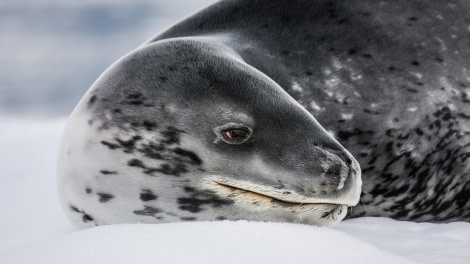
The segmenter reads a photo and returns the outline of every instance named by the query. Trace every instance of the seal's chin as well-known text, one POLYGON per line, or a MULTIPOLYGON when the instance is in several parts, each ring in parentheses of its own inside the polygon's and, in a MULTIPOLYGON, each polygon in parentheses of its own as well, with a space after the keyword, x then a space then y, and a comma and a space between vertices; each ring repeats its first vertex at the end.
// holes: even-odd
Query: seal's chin
MULTIPOLYGON (((213 180, 218 190, 218 194, 223 194, 228 198, 234 200, 245 208, 252 208, 260 215, 269 215, 276 216, 268 221, 284 221, 326 226, 331 226, 336 224, 346 217, 348 205, 328 202, 307 202, 303 199, 296 201, 275 195, 271 192, 263 192, 263 190, 256 190, 240 187, 235 184, 213 180)), ((264 219, 253 219, 256 220, 266 220, 264 219)), ((286 191, 281 193, 288 193, 286 191)))

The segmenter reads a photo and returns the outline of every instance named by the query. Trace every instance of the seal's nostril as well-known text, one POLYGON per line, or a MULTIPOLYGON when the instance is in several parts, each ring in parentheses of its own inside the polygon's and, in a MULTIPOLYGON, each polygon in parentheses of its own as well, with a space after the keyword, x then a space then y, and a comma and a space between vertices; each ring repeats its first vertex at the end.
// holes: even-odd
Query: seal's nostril
POLYGON ((340 175, 341 173, 341 169, 342 165, 340 164, 334 164, 330 166, 326 169, 325 173, 328 175, 340 175))

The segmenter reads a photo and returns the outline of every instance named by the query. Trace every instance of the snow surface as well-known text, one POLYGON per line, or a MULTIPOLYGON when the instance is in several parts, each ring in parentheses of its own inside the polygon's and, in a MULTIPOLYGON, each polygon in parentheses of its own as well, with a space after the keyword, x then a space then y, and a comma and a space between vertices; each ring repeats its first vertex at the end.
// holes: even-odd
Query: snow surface
POLYGON ((105 226, 81 230, 71 225, 63 214, 56 197, 55 174, 55 161, 58 144, 65 120, 23 120, 0 117, 0 263, 69 263, 139 263, 143 262, 162 263, 359 263, 470 263, 470 223, 457 223, 441 224, 402 222, 384 218, 363 218, 344 221, 333 228, 326 228, 295 224, 266 223, 239 221, 177 223, 152 225, 136 224, 105 226))

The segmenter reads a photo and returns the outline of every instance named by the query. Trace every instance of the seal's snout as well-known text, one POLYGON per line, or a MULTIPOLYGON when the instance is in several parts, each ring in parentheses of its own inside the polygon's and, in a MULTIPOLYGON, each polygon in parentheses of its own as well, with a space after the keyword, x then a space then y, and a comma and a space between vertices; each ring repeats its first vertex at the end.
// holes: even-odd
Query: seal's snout
POLYGON ((336 154, 329 151, 324 151, 326 156, 325 160, 321 161, 321 166, 323 170, 324 176, 329 180, 334 182, 333 186, 336 187, 336 190, 340 190, 343 189, 345 180, 347 179, 351 172, 350 165, 347 163, 352 161, 349 159, 341 158, 341 155, 336 154))
POLYGON ((348 153, 342 152, 338 155, 336 155, 338 160, 336 164, 329 168, 329 169, 326 173, 334 174, 335 175, 339 175, 339 182, 336 190, 339 191, 343 189, 347 179, 352 178, 360 177, 360 168, 358 162, 348 153))
POLYGON ((329 197, 336 197, 350 205, 357 203, 359 199, 362 182, 361 179, 361 172, 359 164, 353 156, 347 151, 343 149, 336 150, 321 148, 316 150, 322 153, 323 159, 319 162, 322 170, 321 181, 320 185, 322 193, 329 197))

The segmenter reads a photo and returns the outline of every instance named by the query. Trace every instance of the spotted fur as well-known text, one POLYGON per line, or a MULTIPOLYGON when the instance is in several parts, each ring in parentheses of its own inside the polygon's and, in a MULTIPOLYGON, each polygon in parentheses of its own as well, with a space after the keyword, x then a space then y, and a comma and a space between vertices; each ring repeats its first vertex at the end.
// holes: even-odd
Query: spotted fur
MULTIPOLYGON (((465 1, 333 1, 324 0, 307 3, 295 2, 287 5, 279 1, 259 1, 248 6, 242 1, 233 1, 223 4, 234 28, 248 28, 235 37, 243 41, 228 44, 235 48, 246 61, 272 78, 300 103, 358 159, 363 171, 363 187, 361 203, 350 211, 350 216, 385 216, 397 219, 419 221, 470 221, 470 148, 470 108, 468 96, 470 92, 469 47, 470 4, 465 1)), ((219 7, 215 6, 155 38, 153 42, 183 34, 187 35, 231 30, 216 13, 219 7)))
POLYGON ((84 226, 117 223, 140 222, 151 223, 185 221, 230 220, 280 221, 325 225, 332 225, 345 217, 347 207, 358 203, 361 184, 359 164, 362 168, 362 190, 360 204, 348 210, 350 216, 385 216, 397 219, 419 221, 470 221, 470 215, 470 109, 469 29, 470 5, 466 0, 436 1, 403 0, 393 1, 280 1, 275 0, 235 1, 217 3, 160 34, 114 64, 93 85, 74 111, 64 136, 59 163, 59 184, 62 204, 73 221, 84 226), (235 124, 245 125, 252 134, 241 144, 229 144, 218 129, 235 124))

